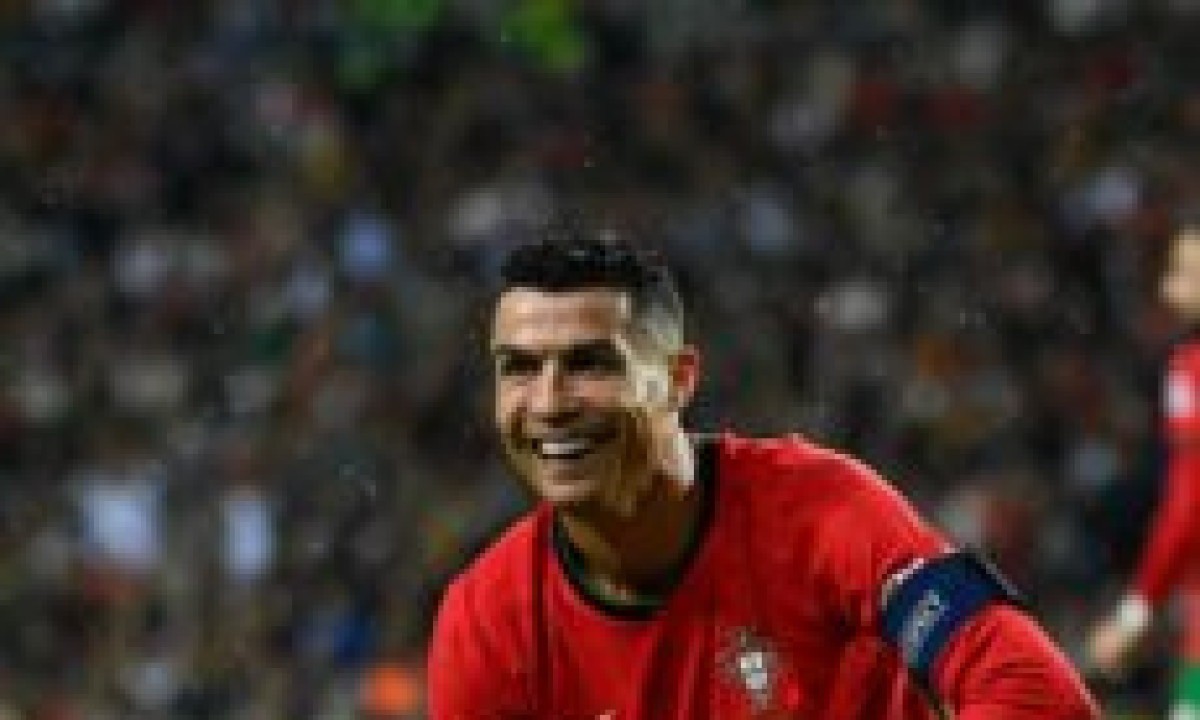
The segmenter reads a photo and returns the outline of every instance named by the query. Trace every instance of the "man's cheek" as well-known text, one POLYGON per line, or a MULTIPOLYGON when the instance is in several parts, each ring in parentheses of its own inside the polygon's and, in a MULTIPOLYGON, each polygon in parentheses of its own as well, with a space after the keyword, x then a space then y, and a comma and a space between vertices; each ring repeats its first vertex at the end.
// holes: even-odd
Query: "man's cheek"
POLYGON ((524 446, 511 436, 505 435, 502 440, 503 451, 507 457, 510 464, 517 473, 523 476, 527 475, 532 469, 532 459, 531 454, 524 446))
POLYGON ((619 512, 628 516, 634 512, 652 480, 650 461, 651 455, 647 444, 649 439, 650 419, 647 413, 640 409, 634 409, 626 413, 621 434, 622 452, 620 466, 616 470, 617 476, 610 486, 611 491, 610 502, 619 512))

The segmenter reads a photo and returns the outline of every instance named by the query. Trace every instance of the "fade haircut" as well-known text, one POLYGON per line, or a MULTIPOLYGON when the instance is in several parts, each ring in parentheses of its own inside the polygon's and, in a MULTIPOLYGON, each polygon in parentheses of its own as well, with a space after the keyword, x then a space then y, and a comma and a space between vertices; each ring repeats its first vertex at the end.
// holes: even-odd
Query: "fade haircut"
POLYGON ((589 289, 607 289, 622 292, 629 296, 635 329, 660 350, 673 352, 683 345, 684 312, 681 299, 674 279, 658 255, 639 250, 610 231, 591 232, 577 225, 566 229, 556 228, 537 241, 516 247, 508 256, 501 270, 501 293, 520 288, 551 292, 564 292, 589 289))

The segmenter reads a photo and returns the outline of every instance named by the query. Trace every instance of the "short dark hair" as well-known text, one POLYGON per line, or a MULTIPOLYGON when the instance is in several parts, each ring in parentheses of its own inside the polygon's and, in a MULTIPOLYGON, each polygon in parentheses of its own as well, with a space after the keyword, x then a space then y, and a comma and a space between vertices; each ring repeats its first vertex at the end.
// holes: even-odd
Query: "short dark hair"
POLYGON ((501 269, 501 294, 513 289, 525 288, 554 292, 599 288, 625 292, 632 302, 633 321, 665 345, 676 348, 683 340, 684 314, 682 301, 673 277, 658 253, 640 250, 611 230, 589 231, 579 226, 564 230, 559 228, 536 241, 516 247, 508 256, 501 269))

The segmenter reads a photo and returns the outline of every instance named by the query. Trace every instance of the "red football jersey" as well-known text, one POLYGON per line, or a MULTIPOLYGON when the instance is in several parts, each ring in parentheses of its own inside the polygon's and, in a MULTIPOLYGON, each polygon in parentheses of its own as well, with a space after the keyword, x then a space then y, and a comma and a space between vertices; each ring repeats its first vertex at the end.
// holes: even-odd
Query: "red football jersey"
MULTIPOLYGON (((927 720, 936 717, 894 650, 879 638, 879 613, 885 579, 916 560, 944 553, 947 543, 921 521, 897 493, 862 464, 797 439, 747 440, 724 434, 716 443, 716 469, 707 487, 714 501, 707 531, 676 589, 652 616, 638 619, 616 617, 584 599, 569 579, 553 547, 553 511, 543 506, 522 520, 449 587, 440 610, 429 659, 431 712, 435 720, 506 718, 661 720, 692 718, 798 718, 927 720)), ((1097 718, 1070 667, 1032 623, 1010 607, 991 606, 954 639, 935 668, 935 686, 962 719, 1097 718)))
POLYGON ((1176 345, 1169 356, 1162 393, 1162 431, 1166 440, 1167 462, 1167 477, 1135 581, 1135 589, 1152 604, 1159 604, 1190 572, 1200 571, 1200 339, 1192 338, 1176 345))

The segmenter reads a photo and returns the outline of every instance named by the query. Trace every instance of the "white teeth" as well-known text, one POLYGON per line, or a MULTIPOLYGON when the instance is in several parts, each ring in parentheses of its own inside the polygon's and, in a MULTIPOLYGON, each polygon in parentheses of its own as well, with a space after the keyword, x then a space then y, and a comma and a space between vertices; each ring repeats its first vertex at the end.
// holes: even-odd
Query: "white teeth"
POLYGON ((555 441, 545 440, 538 443, 538 449, 540 454, 544 457, 556 458, 563 457, 571 457, 579 455, 585 452, 591 448, 591 442, 584 440, 569 440, 555 441))

